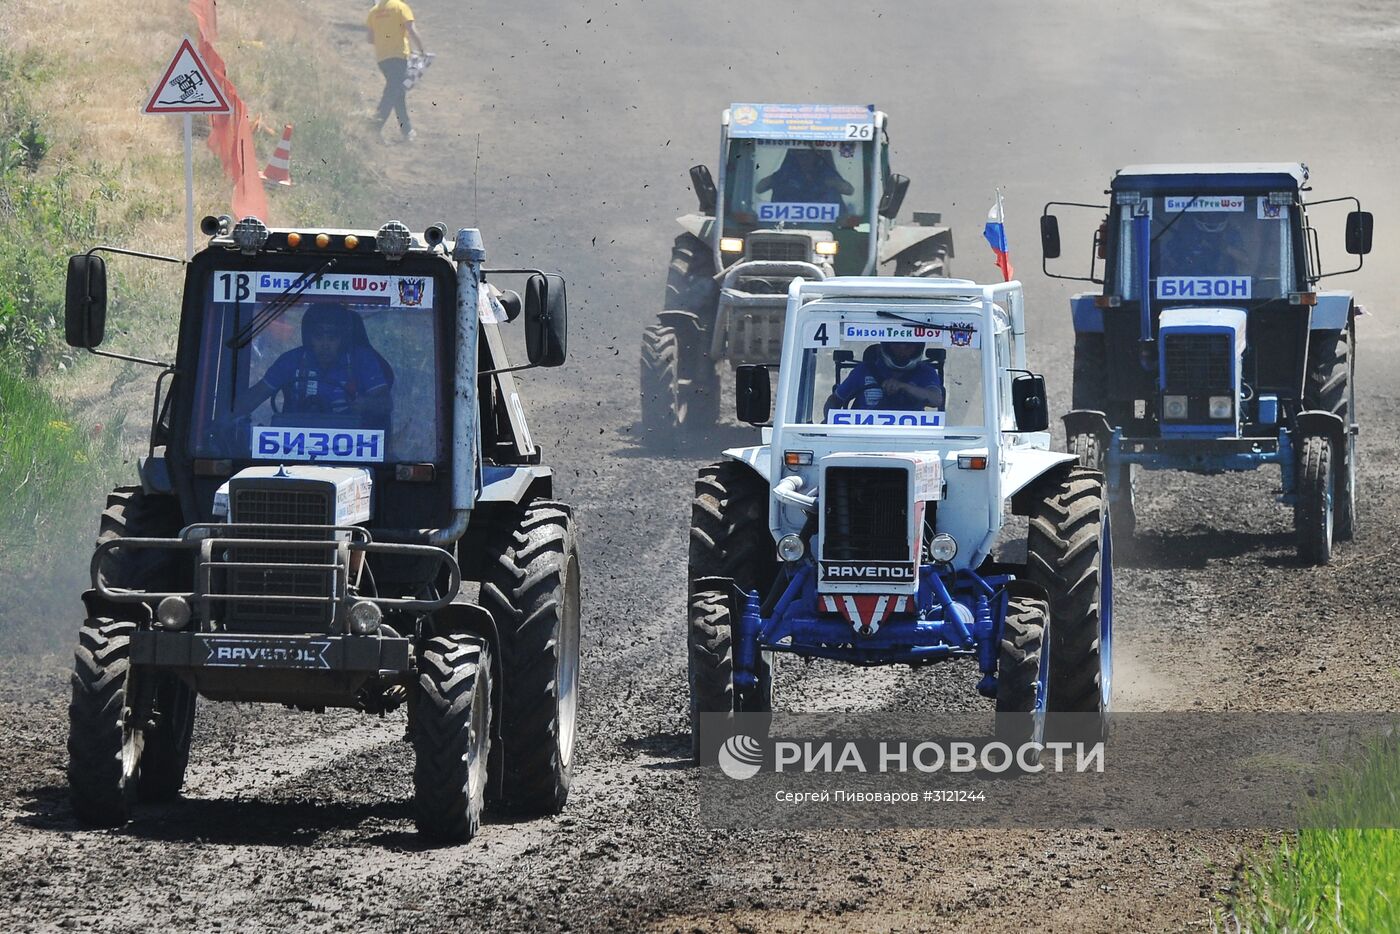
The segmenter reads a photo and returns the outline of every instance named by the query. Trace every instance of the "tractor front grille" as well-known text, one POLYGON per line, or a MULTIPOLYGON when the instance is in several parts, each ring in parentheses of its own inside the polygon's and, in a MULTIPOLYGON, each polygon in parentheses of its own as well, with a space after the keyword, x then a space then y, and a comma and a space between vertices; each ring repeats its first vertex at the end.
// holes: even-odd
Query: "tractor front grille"
POLYGON ((757 233, 750 236, 748 243, 748 258, 753 260, 787 262, 810 262, 812 258, 812 242, 810 237, 803 235, 772 233, 757 233))
MULTIPOLYGON (((249 526, 246 535, 235 529, 230 537, 271 538, 312 541, 324 538, 330 543, 332 532, 279 528, 275 533, 266 531, 266 526, 324 526, 334 524, 333 491, 326 485, 307 486, 274 485, 236 488, 230 492, 230 518, 235 526, 249 526)), ((221 590, 233 594, 329 597, 335 592, 335 546, 324 549, 295 549, 258 546, 231 546, 226 549, 225 561, 286 565, 286 569, 227 569, 221 590)), ((327 628, 333 620, 334 607, 329 604, 295 601, 270 603, 227 600, 224 617, 231 628, 240 631, 267 631, 327 628)))
POLYGON ((900 468, 834 467, 826 468, 823 510, 822 559, 830 561, 908 561, 911 551, 908 526, 908 473, 900 468))
POLYGON ((1169 332, 1162 335, 1165 370, 1163 377, 1164 391, 1168 393, 1199 394, 1223 394, 1232 393, 1234 382, 1230 336, 1226 334, 1173 334, 1169 332))

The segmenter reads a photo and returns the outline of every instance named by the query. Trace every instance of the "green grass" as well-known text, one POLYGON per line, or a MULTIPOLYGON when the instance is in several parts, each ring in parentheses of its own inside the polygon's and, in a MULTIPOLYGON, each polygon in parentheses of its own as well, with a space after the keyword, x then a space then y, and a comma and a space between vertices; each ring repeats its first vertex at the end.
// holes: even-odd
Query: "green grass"
POLYGON ((1305 828, 1273 854, 1248 865, 1228 929, 1265 932, 1335 932, 1341 934, 1400 931, 1400 755, 1400 738, 1392 736, 1376 744, 1360 764, 1342 774, 1304 814, 1305 828))

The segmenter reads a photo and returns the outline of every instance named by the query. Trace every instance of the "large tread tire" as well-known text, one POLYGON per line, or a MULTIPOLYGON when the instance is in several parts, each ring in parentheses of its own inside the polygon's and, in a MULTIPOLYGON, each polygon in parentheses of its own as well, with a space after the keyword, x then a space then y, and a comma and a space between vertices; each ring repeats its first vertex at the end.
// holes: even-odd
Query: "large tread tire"
POLYGON ((1049 608, 1046 601, 1023 596, 1012 596, 1009 601, 998 657, 996 709, 998 713, 1015 714, 1031 713, 1035 710, 1039 690, 1044 637, 1049 619, 1049 608))
POLYGON ((692 583, 704 577, 729 577, 745 592, 756 590, 764 598, 777 575, 776 547, 768 527, 769 507, 769 490, 762 478, 746 465, 733 461, 721 461, 702 468, 698 473, 693 503, 689 550, 689 578, 692 583))
POLYGON ((1115 543, 1121 549, 1126 544, 1130 544, 1136 531, 1135 484, 1131 465, 1120 466, 1116 478, 1109 478, 1103 440, 1098 434, 1082 433, 1069 437, 1068 451, 1077 457, 1080 466, 1103 473, 1106 479, 1115 479, 1116 495, 1107 487, 1115 543))
POLYGON ((700 591, 690 599, 688 623, 688 677, 692 760, 699 762, 701 746, 701 714, 771 713, 773 709, 773 689, 770 665, 761 661, 757 688, 745 696, 736 691, 733 681, 733 609, 730 596, 722 591, 700 591))
POLYGON ((676 329, 655 323, 647 327, 642 337, 640 371, 641 411, 643 427, 652 432, 670 432, 679 428, 686 418, 685 403, 680 385, 680 341, 676 329))
POLYGON ((1306 565, 1325 565, 1330 561, 1334 531, 1336 481, 1331 440, 1323 435, 1310 435, 1300 438, 1294 518, 1299 560, 1306 565))
POLYGON ((174 673, 164 673, 142 676, 156 678, 154 728, 145 732, 137 794, 142 803, 165 803, 177 799, 183 786, 190 755, 197 700, 197 693, 174 673))
POLYGON ((725 593, 716 591, 701 591, 690 599, 688 627, 688 678, 692 760, 699 762, 701 741, 701 714, 725 714, 734 712, 732 621, 729 599, 725 593))
POLYGON ((715 274, 714 256, 710 247, 692 234, 683 233, 675 239, 668 271, 663 308, 670 310, 686 310, 700 315, 702 320, 709 324, 717 307, 718 287, 713 278, 715 274))
POLYGON ((1305 405, 1308 409, 1326 411, 1338 416, 1345 427, 1347 442, 1344 449, 1332 452, 1336 476, 1334 538, 1340 542, 1354 539, 1356 519, 1355 468, 1356 455, 1354 437, 1351 431, 1354 385, 1353 330, 1349 327, 1340 331, 1314 334, 1314 342, 1309 350, 1308 379, 1305 391, 1305 405))
POLYGON ((1042 737, 1036 736, 1036 715, 1043 712, 1041 687, 1049 654, 1045 641, 1050 611, 1046 601, 1025 596, 1012 596, 1009 601, 1000 645, 997 672, 997 738, 1015 750, 1030 740, 1040 741, 1042 737))
POLYGON ((1106 411, 1108 406, 1107 393, 1107 358, 1104 334, 1075 334, 1072 391, 1072 410, 1083 410, 1106 411))
POLYGON ((1042 483, 1040 496, 1031 509, 1027 542, 1027 562, 1030 579, 1047 590, 1051 612, 1048 705, 1049 712, 1107 713, 1108 689, 1104 673, 1109 670, 1111 646, 1103 636, 1111 621, 1100 618, 1104 604, 1111 608, 1111 566, 1106 574, 1102 565, 1106 553, 1105 530, 1108 526, 1102 474, 1076 465, 1042 483))
POLYGON ((417 830, 433 843, 464 843, 471 839, 479 828, 485 798, 491 730, 491 651, 488 641, 472 633, 454 633, 428 638, 418 653, 419 676, 410 720, 415 752, 414 785, 414 811, 417 830))
POLYGON ((122 767, 126 742, 124 726, 130 671, 129 650, 130 636, 136 629, 135 623, 97 618, 87 620, 80 630, 72 678, 72 695, 69 708, 68 779, 74 813, 84 822, 96 826, 120 826, 128 821, 136 791, 134 777, 122 767))
POLYGON ((491 550, 481 589, 481 603, 494 617, 500 635, 502 711, 500 738, 504 782, 498 798, 520 813, 555 814, 564 808, 571 784, 577 704, 580 643, 580 580, 578 550, 570 508, 555 502, 537 501, 525 507, 506 511, 491 550))

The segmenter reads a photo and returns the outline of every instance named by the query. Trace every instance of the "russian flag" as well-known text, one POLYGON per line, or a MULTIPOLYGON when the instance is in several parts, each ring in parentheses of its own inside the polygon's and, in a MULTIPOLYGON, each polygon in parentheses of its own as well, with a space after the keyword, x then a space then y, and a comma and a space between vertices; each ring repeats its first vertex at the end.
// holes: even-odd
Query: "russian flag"
POLYGON ((984 229, 984 236, 994 252, 996 264, 1003 274, 1004 281, 1009 281, 1015 276, 1010 258, 1004 224, 1004 214, 1001 194, 998 189, 995 203, 988 213, 984 229))

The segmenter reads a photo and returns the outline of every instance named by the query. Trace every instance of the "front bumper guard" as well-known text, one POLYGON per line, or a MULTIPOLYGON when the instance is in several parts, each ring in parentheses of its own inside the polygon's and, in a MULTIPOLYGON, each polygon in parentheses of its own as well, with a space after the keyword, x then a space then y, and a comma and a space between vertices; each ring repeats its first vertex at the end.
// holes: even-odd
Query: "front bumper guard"
POLYGON ((235 600, 241 603, 342 605, 361 600, 371 601, 383 609, 429 614, 446 608, 460 589, 461 573, 454 556, 443 549, 427 545, 375 542, 365 528, 346 526, 264 525, 217 523, 197 523, 182 530, 178 538, 121 538, 102 543, 94 552, 90 567, 93 590, 104 602, 155 605, 167 597, 178 596, 198 607, 202 620, 210 620, 215 602, 235 600), (430 599, 399 597, 371 597, 352 594, 352 555, 385 555, 433 560, 448 572, 448 582, 441 597, 430 599), (104 559, 117 550, 190 551, 195 562, 195 589, 186 592, 137 590, 107 586, 99 571, 104 559), (242 593, 218 587, 229 571, 262 572, 272 578, 292 572, 317 572, 323 574, 329 585, 327 593, 242 593), (238 549, 269 549, 310 552, 313 560, 303 563, 237 560, 238 549), (319 534, 319 540, 277 536, 319 534), (334 558, 326 562, 326 552, 334 550, 334 558))
POLYGON ((387 673, 405 672, 411 669, 411 647, 409 638, 378 636, 234 634, 137 630, 131 638, 131 659, 134 664, 154 667, 182 669, 244 669, 387 673))
POLYGON ((809 281, 826 279, 826 273, 813 262, 746 260, 733 265, 722 274, 720 297, 710 352, 712 359, 734 358, 736 362, 777 363, 779 359, 787 298, 787 291, 771 293, 750 293, 736 288, 739 278, 802 278, 809 281), (735 319, 742 317, 743 327, 737 327, 735 319))

